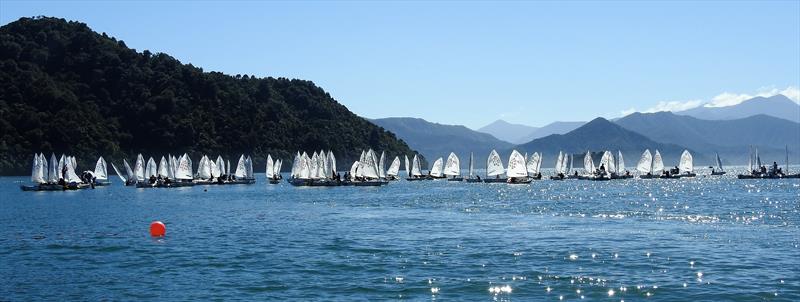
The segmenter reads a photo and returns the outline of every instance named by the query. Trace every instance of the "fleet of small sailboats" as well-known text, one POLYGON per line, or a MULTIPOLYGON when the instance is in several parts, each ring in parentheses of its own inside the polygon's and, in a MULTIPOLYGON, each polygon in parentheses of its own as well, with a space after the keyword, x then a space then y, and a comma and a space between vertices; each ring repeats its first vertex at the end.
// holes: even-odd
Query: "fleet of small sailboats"
MULTIPOLYGON (((178 157, 171 155, 161 156, 158 162, 153 156, 146 159, 139 153, 132 166, 123 158, 123 172, 112 162, 111 167, 125 185, 141 188, 163 188, 219 184, 253 184, 256 180, 253 170, 252 157, 242 154, 234 167, 220 155, 214 161, 205 154, 199 159, 196 172, 188 153, 178 157)), ((336 158, 332 151, 314 151, 310 157, 306 152, 297 152, 293 161, 288 182, 295 186, 381 186, 400 179, 401 163, 400 156, 395 156, 386 170, 387 158, 385 151, 378 157, 373 149, 362 150, 358 160, 353 163, 343 177, 337 170, 336 158)), ((505 168, 498 152, 494 149, 488 154, 484 179, 474 169, 475 155, 470 153, 466 179, 462 174, 460 158, 452 151, 446 158, 438 157, 425 175, 420 157, 415 153, 410 161, 408 155, 404 155, 404 169, 407 181, 446 179, 450 181, 466 181, 470 183, 495 183, 526 184, 542 178, 541 166, 544 156, 538 152, 523 155, 516 150, 512 150, 505 168)), ((102 156, 97 159, 93 170, 86 170, 79 175, 76 171, 77 163, 75 157, 63 155, 58 159, 54 153, 48 158, 41 154, 34 154, 31 173, 31 185, 22 185, 21 189, 27 191, 41 191, 74 190, 111 184, 108 172, 108 163, 102 156)), ((607 150, 601 153, 600 160, 596 166, 592 151, 587 151, 583 158, 583 173, 574 168, 574 154, 561 151, 555 159, 554 172, 550 179, 556 180, 577 179, 602 181, 607 180, 633 178, 631 172, 626 169, 622 151, 615 153, 607 150)), ((687 150, 682 151, 679 163, 673 168, 666 170, 659 149, 653 153, 647 148, 635 166, 635 170, 641 179, 695 177, 693 155, 687 150)), ((762 164, 757 148, 751 150, 748 169, 751 173, 737 175, 738 179, 800 178, 800 174, 788 174, 788 147, 786 148, 786 169, 779 168, 776 162, 769 168, 762 164)), ((268 184, 278 184, 283 178, 281 174, 282 160, 267 154, 265 174, 268 184)), ((719 154, 715 154, 715 162, 710 175, 721 175, 725 174, 719 154)))

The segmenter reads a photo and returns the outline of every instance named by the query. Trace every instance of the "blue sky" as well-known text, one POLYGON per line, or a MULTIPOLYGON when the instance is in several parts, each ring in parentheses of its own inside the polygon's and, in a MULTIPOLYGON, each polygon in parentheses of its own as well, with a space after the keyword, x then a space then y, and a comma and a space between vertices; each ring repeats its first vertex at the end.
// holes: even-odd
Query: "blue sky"
POLYGON ((800 1, 614 2, 265 2, 254 1, 232 2, 201 1, 193 2, 7 1, 0 1, 0 23, 5 24, 24 16, 55 16, 87 23, 92 28, 124 40, 129 47, 167 53, 186 63, 231 74, 300 78, 314 81, 354 112, 365 117, 414 116, 432 121, 478 128, 500 118, 512 122, 540 126, 556 120, 565 121, 588 120, 598 116, 617 117, 625 112, 691 107, 714 101, 721 105, 746 96, 784 93, 795 94, 800 83, 800 1))

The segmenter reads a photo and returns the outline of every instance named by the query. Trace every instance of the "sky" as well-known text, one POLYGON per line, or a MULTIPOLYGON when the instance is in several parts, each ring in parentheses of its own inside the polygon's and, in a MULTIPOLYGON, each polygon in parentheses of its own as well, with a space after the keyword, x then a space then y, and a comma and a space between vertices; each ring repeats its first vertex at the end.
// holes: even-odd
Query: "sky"
POLYGON ((461 124, 476 129, 499 119, 538 127, 554 121, 587 121, 599 116, 613 118, 635 111, 677 110, 697 106, 720 106, 734 104, 750 96, 784 93, 800 103, 800 1, 696 1, 605 2, 593 1, 531 2, 432 2, 294 1, 290 2, 234 1, 0 1, 0 25, 24 17, 46 15, 87 23, 92 29, 116 37, 139 51, 163 52, 208 71, 312 80, 355 113, 368 118, 411 116, 446 124, 461 124))

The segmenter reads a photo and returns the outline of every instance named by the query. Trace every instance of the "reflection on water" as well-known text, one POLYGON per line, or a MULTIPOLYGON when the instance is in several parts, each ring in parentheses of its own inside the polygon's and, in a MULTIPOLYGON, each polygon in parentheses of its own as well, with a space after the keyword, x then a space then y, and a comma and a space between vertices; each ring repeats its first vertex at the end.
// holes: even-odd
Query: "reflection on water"
POLYGON ((27 178, 0 178, 0 298, 14 300, 290 299, 309 300, 489 300, 493 301, 566 300, 634 301, 639 300, 800 300, 800 280, 797 273, 800 239, 800 180, 736 180, 729 176, 674 180, 574 181, 535 181, 530 185, 472 184, 441 181, 395 182, 386 187, 294 188, 286 184, 219 187, 148 190, 114 186, 78 192, 22 192, 16 187, 27 178), (149 239, 146 226, 155 219, 167 223, 167 237, 149 239))

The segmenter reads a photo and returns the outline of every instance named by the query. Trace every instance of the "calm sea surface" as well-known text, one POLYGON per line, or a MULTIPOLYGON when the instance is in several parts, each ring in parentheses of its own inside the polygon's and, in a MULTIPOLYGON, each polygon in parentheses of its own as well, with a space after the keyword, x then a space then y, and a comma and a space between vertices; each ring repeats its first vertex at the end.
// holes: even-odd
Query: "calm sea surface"
POLYGON ((442 181, 394 182, 385 187, 294 188, 288 184, 267 185, 261 175, 256 185, 211 186, 171 189, 136 189, 119 184, 74 192, 21 192, 19 185, 28 183, 28 177, 0 177, 0 301, 63 300, 362 300, 527 301, 534 300, 683 301, 800 301, 800 180, 736 180, 732 176, 674 180, 576 181, 535 181, 531 185, 471 184, 442 181), (167 225, 167 237, 154 239, 147 234, 150 221, 161 220, 167 225))

